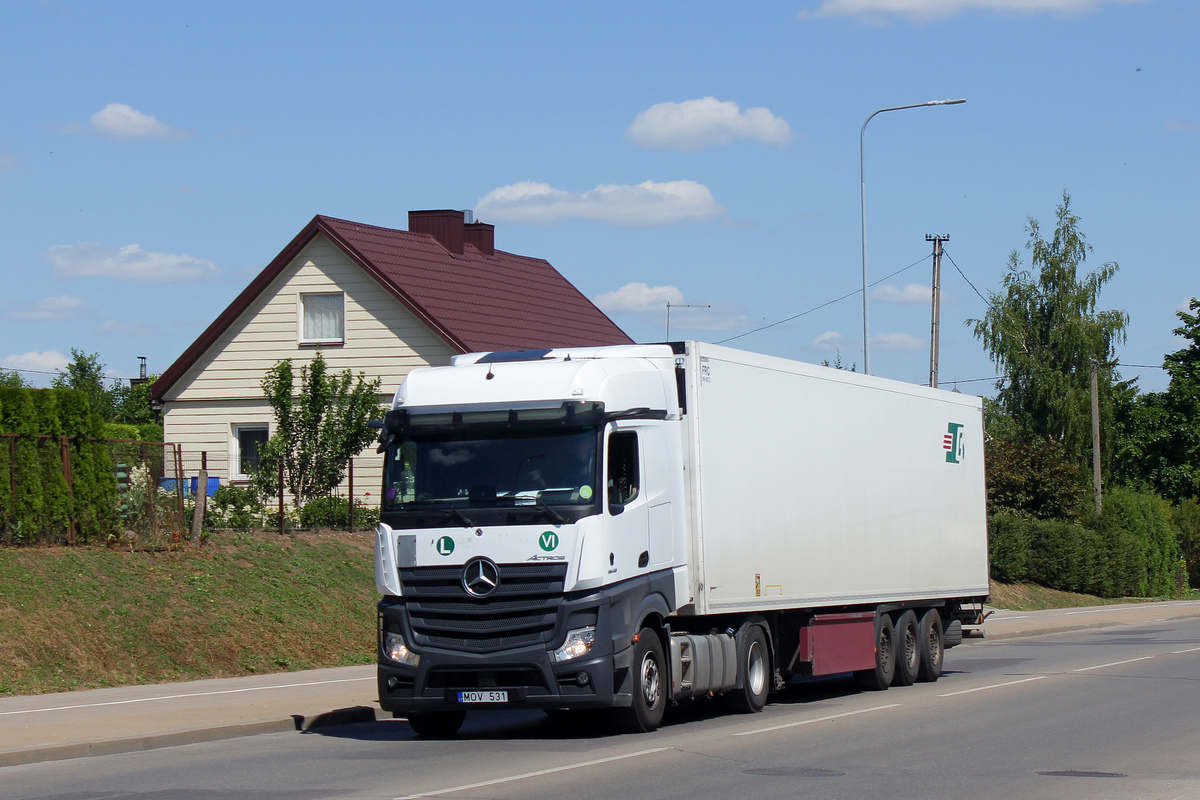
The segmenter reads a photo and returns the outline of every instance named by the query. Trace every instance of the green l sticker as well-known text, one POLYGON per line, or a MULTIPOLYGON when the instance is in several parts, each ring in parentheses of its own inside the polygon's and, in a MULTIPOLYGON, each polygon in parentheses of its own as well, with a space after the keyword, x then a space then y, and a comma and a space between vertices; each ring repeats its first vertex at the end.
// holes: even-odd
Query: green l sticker
POLYGON ((454 550, 455 544, 452 538, 448 536, 444 536, 436 541, 436 548, 438 553, 443 556, 449 556, 454 550))
POLYGON ((545 531, 539 538, 539 545, 543 551, 549 552, 555 550, 559 543, 559 537, 554 531, 545 531))

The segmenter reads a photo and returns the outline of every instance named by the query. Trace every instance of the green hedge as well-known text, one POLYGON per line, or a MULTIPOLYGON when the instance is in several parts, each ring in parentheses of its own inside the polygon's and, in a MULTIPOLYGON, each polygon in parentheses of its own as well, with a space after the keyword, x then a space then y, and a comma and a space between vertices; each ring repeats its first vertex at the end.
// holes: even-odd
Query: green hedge
POLYGON ((1003 582, 1033 582, 1053 588, 1107 597, 1130 596, 1166 596, 1174 593, 1180 550, 1169 504, 1157 495, 1114 489, 1106 496, 1103 515, 1080 522, 1039 518, 1009 513, 993 514, 989 519, 989 557, 992 577, 1003 582))
POLYGON ((0 388, 0 432, 20 434, 15 440, 5 436, 0 451, 0 527, 5 543, 57 542, 67 539, 68 518, 74 516, 82 536, 106 536, 115 526, 116 487, 111 459, 103 443, 91 440, 103 436, 103 421, 92 413, 85 393, 69 389, 0 388), (71 465, 73 504, 69 495, 63 471, 61 438, 68 437, 71 465))

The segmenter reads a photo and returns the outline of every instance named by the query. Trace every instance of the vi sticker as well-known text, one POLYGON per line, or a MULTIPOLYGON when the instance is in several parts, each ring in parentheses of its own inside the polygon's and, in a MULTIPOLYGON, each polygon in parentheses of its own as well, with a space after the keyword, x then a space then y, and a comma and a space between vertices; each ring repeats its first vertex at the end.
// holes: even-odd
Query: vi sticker
POLYGON ((559 536, 553 531, 544 531, 539 538, 539 545, 542 550, 548 552, 554 551, 559 546, 559 536))

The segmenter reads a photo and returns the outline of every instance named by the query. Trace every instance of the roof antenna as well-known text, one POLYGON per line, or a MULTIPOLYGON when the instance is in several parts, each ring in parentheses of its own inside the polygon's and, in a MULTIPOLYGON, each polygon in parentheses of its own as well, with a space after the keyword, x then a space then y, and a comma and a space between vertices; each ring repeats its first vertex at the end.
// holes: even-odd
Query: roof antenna
POLYGON ((492 366, 490 362, 488 365, 488 371, 485 377, 486 380, 491 380, 495 377, 492 371, 492 366))

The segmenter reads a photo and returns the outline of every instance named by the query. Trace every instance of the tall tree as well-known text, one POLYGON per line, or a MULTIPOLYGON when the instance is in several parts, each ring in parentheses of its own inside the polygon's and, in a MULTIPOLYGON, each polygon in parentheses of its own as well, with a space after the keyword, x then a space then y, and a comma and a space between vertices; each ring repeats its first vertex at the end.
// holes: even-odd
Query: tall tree
POLYGON ((1187 309, 1177 312, 1181 325, 1172 332, 1188 342, 1186 346, 1164 357, 1164 367, 1171 376, 1167 391, 1123 397, 1118 406, 1118 419, 1121 426, 1121 440, 1114 467, 1115 476, 1134 487, 1153 490, 1177 503, 1200 495, 1200 299, 1192 298, 1187 309))
POLYGON ((383 410, 378 398, 380 379, 367 380, 361 372, 355 377, 349 369, 331 374, 319 350, 310 364, 301 367, 298 393, 291 359, 281 361, 269 370, 262 383, 263 390, 275 414, 276 428, 260 454, 260 468, 255 477, 255 486, 268 495, 279 493, 279 464, 283 462, 283 483, 299 504, 329 493, 343 480, 348 462, 375 439, 376 434, 366 423, 382 415, 383 410))
POLYGON ((1011 253, 1002 291, 989 293, 989 310, 982 319, 968 320, 998 369, 1007 376, 998 387, 997 399, 1025 437, 1043 437, 1061 445, 1071 463, 1086 464, 1091 445, 1090 420, 1090 359, 1099 360, 1103 428, 1110 427, 1114 382, 1119 379, 1114 366, 1114 346, 1124 341, 1128 314, 1115 310, 1097 311, 1099 292, 1119 269, 1113 261, 1081 276, 1080 269, 1092 251, 1079 227, 1080 219, 1071 212, 1069 195, 1065 193, 1057 209, 1054 235, 1047 241, 1037 220, 1028 218, 1026 248, 1031 254, 1032 269, 1025 268, 1018 250, 1011 253))
POLYGON ((72 347, 71 352, 72 360, 53 380, 53 387, 58 388, 69 388, 83 391, 88 397, 92 413, 99 414, 105 421, 111 421, 113 409, 112 398, 109 390, 104 383, 104 373, 106 365, 100 362, 98 353, 88 354, 72 347))
POLYGON ((14 371, 8 371, 0 370, 0 387, 17 388, 29 388, 30 386, 18 372, 14 371))

